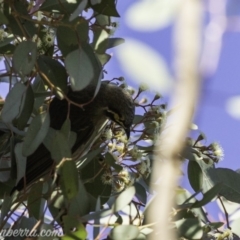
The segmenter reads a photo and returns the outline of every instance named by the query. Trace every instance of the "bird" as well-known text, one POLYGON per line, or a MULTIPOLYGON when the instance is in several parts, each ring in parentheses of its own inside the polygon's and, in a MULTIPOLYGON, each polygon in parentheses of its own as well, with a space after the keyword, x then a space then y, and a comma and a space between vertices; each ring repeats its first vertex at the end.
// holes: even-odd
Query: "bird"
MULTIPOLYGON (((54 97, 49 106, 50 122, 50 127, 56 130, 60 130, 67 117, 69 117, 71 124, 71 131, 76 133, 76 140, 72 148, 72 159, 77 160, 85 155, 90 149, 93 144, 99 137, 104 130, 109 120, 110 121, 114 122, 123 128, 128 138, 129 138, 131 125, 132 125, 135 113, 135 104, 130 94, 124 89, 115 84, 106 81, 102 81, 98 92, 94 98, 96 88, 93 84, 80 91, 74 91, 70 88, 68 89, 67 98, 61 99, 54 97), (88 103, 82 107, 77 106, 78 103, 80 105, 88 103), (69 100, 73 103, 77 103, 69 105, 69 100)), ((11 194, 16 190, 20 191, 45 175, 51 172, 54 167, 54 161, 51 156, 50 152, 42 142, 34 153, 27 157, 25 177, 19 180, 15 187, 12 189, 11 194)))

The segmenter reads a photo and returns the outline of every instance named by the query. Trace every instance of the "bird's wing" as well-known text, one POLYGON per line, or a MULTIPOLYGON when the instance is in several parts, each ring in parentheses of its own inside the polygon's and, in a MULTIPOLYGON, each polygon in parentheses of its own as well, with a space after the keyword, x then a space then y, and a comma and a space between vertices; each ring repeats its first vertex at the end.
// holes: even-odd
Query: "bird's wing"
MULTIPOLYGON (((44 145, 45 144, 41 144, 34 153, 27 157, 27 162, 26 166, 25 179, 23 178, 19 181, 15 189, 19 190, 23 189, 25 184, 27 185, 45 175, 53 169, 54 161, 51 157, 51 153, 48 150, 44 145)), ((94 127, 92 122, 84 116, 83 111, 81 108, 75 106, 71 106, 71 109, 69 117, 71 122, 71 130, 77 134, 76 141, 72 149, 73 154, 80 146, 84 146, 87 141, 94 132, 94 127)), ((55 129, 59 130, 65 121, 67 117, 68 108, 68 104, 66 100, 60 100, 55 98, 50 105, 49 114, 50 112, 50 126, 55 129)))

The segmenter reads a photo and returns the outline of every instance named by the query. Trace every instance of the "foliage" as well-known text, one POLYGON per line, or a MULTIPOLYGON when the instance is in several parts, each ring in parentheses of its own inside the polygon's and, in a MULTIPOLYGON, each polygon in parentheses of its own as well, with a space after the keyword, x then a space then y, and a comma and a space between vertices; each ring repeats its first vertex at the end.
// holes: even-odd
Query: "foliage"
MULTIPOLYGON (((14 221, 13 229, 26 229, 39 231, 43 229, 62 231, 60 227, 64 226, 64 239, 84 239, 90 236, 100 239, 144 239, 152 232, 151 228, 152 224, 146 224, 145 216, 149 206, 155 200, 147 201, 154 193, 149 187, 154 150, 154 144, 167 117, 172 112, 166 111, 166 107, 158 93, 149 101, 141 95, 148 89, 142 85, 137 91, 127 86, 122 77, 111 79, 132 94, 137 109, 132 128, 130 141, 127 139, 123 130, 115 124, 109 124, 105 131, 86 156, 88 165, 76 167, 72 160, 58 166, 62 172, 63 183, 57 184, 55 177, 46 176, 32 185, 29 191, 16 192, 10 196, 11 189, 25 174, 26 159, 42 142, 47 146, 49 141, 53 141, 55 146, 50 153, 60 160, 72 157, 67 143, 70 132, 70 122, 66 122, 60 133, 52 139, 49 124, 48 106, 52 97, 66 98, 67 87, 70 82, 72 89, 78 91, 93 83, 97 88, 102 78, 106 77, 105 66, 112 56, 107 53, 108 48, 116 47, 125 41, 121 38, 111 37, 118 26, 113 17, 120 17, 114 1, 83 0, 71 1, 64 0, 32 1, 23 0, 15 1, 1 1, 0 19, 1 23, 0 36, 0 52, 5 69, 1 69, 0 82, 9 82, 10 90, 5 100, 0 100, 1 117, 0 128, 0 153, 1 161, 8 161, 12 165, 1 169, 1 174, 10 173, 10 178, 2 180, 0 184, 1 207, 0 230, 9 228, 9 222, 14 221), (53 218, 49 217, 48 208, 53 218), (93 228, 85 228, 87 224, 93 228)), ((221 228, 225 223, 210 222, 204 209, 205 205, 214 199, 226 199, 240 204, 239 173, 229 169, 215 168, 215 164, 223 157, 222 147, 215 143, 204 145, 204 137, 201 133, 196 140, 190 138, 186 140, 186 149, 180 154, 182 161, 188 161, 187 177, 196 194, 191 195, 187 190, 180 187, 176 189, 176 206, 170 214, 170 223, 181 239, 210 239, 217 234, 223 237, 229 237, 232 233, 221 228), (202 200, 196 200, 196 195, 202 193, 202 200)), ((230 228, 227 214, 226 212, 227 227, 230 228)))

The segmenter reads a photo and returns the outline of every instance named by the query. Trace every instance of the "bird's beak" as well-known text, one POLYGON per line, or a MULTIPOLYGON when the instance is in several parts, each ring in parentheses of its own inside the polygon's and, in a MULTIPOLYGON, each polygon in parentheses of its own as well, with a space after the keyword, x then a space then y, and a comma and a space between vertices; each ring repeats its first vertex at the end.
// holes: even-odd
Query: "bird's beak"
POLYGON ((130 136, 130 128, 124 128, 127 138, 128 140, 130 136))

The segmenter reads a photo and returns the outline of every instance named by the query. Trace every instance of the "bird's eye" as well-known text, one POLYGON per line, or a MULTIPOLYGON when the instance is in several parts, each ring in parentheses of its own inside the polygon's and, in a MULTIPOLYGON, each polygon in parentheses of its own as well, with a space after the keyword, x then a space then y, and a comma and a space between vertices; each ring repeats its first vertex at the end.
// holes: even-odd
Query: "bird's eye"
POLYGON ((106 112, 106 116, 110 118, 112 120, 119 124, 119 125, 123 126, 123 124, 124 118, 122 117, 116 112, 109 109, 107 109, 106 112))

